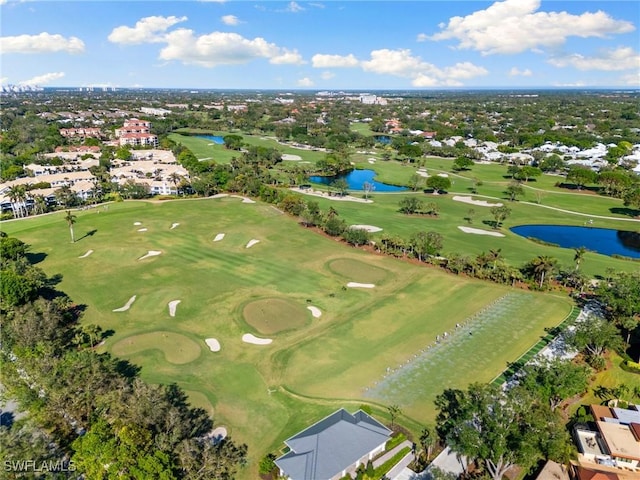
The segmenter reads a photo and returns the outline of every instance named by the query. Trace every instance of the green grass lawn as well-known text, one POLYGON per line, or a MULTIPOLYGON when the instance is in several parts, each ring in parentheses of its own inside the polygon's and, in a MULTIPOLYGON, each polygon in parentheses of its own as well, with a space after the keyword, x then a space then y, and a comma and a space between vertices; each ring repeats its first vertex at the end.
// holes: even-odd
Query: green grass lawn
MULTIPOLYGON (((544 328, 560 323, 571 307, 567 299, 547 294, 528 293, 447 274, 439 270, 364 252, 307 230, 268 204, 244 204, 237 197, 159 202, 124 202, 77 212, 76 241, 72 245, 63 212, 2 224, 2 229, 31 245, 31 251, 47 255, 39 265, 50 275, 61 273, 60 289, 88 308, 82 321, 113 331, 103 348, 142 366, 141 376, 150 382, 176 382, 187 391, 194 404, 214 413, 215 422, 226 426, 234 438, 250 445, 250 466, 242 475, 254 479, 257 462, 265 453, 279 449, 283 440, 341 405, 355 411, 363 402, 373 406, 374 413, 386 419, 385 405, 397 402, 405 412, 403 423, 416 432, 421 424, 434 422, 433 397, 449 386, 465 387, 469 381, 489 381, 545 334, 544 328), (417 378, 401 377, 401 388, 372 394, 372 386, 383 379, 388 366, 397 366, 408 361, 425 370, 417 378), (454 332, 456 323, 465 323, 474 328, 474 335, 451 337, 428 362, 415 357, 443 331, 454 332), (515 309, 495 312, 490 321, 474 315, 515 294, 520 302, 515 309), (273 343, 263 346, 246 344, 240 339, 245 332, 264 337, 268 326, 273 343), (348 281, 376 284, 374 289, 345 288, 348 281), (207 338, 219 339, 221 352, 211 352, 205 344, 207 338), (268 318, 284 312, 294 316, 292 324, 268 318), (136 299, 127 311, 113 313, 135 295, 136 299), (174 316, 169 314, 168 303, 181 299, 174 316), (307 306, 319 307, 323 315, 314 318, 307 306), (151 250, 161 251, 160 255, 137 260, 151 250), (225 233, 223 241, 212 242, 218 233, 225 233), (249 240, 261 241, 247 250, 249 240), (94 253, 80 259, 90 248, 94 253)), ((361 223, 380 223, 396 217, 385 209, 361 223)), ((358 212, 341 209, 341 215, 358 217, 358 212)))

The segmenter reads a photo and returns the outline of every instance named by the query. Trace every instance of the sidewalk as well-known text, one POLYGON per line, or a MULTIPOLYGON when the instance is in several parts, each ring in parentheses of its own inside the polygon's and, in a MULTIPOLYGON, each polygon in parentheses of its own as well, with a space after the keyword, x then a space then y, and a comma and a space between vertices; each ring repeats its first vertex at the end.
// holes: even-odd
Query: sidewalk
POLYGON ((392 457, 402 449, 402 448, 407 447, 412 448, 412 442, 406 440, 394 448, 380 457, 373 461, 373 467, 376 468, 381 465, 392 457))

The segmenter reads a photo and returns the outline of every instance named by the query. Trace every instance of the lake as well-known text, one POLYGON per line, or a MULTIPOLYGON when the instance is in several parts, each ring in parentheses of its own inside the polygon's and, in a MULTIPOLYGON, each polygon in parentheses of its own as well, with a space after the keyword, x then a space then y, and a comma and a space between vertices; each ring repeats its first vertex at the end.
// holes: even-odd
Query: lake
POLYGON ((524 237, 532 237, 547 242, 556 244, 564 248, 576 248, 583 247, 589 250, 606 255, 620 255, 635 258, 640 258, 640 232, 576 226, 550 225, 522 225, 509 229, 514 233, 524 237))
POLYGON ((209 135, 196 135, 196 137, 206 139, 212 142, 213 143, 221 145, 225 143, 223 137, 219 136, 209 135))
POLYGON ((375 181, 374 179, 376 172, 372 170, 364 169, 366 170, 354 170, 347 174, 335 176, 311 176, 309 181, 326 185, 331 185, 336 179, 343 179, 347 182, 349 190, 362 191, 364 182, 368 182, 374 185, 374 189, 373 192, 393 192, 406 191, 407 187, 402 187, 390 185, 380 182, 375 181))

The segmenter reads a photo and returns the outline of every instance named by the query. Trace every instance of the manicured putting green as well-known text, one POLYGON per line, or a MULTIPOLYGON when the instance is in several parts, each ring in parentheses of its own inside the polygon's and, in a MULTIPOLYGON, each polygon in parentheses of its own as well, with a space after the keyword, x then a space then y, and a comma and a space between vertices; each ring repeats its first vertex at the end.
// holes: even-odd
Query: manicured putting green
POLYGON ((148 350, 160 350, 164 355, 167 362, 174 364, 184 364, 189 363, 197 359, 201 353, 201 348, 196 342, 183 335, 166 331, 159 331, 131 336, 121 340, 112 346, 113 355, 127 357, 148 350))
POLYGON ((262 334, 269 335, 278 333, 284 331, 303 327, 309 320, 310 312, 303 307, 290 300, 281 298, 266 298, 247 303, 243 309, 243 315, 245 322, 262 334))
POLYGON ((388 272, 384 269, 375 266, 355 259, 347 258, 339 258, 329 262, 328 266, 331 271, 352 281, 357 282, 363 282, 376 284, 383 281, 388 276, 388 272))

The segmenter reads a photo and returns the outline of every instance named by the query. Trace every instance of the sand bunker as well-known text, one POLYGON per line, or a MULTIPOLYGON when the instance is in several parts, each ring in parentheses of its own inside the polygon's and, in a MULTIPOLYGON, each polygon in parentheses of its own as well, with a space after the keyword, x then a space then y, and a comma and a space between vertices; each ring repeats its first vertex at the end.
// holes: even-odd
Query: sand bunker
POLYGON ((282 154, 281 156, 282 160, 287 161, 297 161, 302 160, 302 157, 298 156, 300 155, 288 154, 282 154))
POLYGON ((221 347, 220 343, 219 342, 216 338, 208 338, 204 341, 212 352, 216 352, 220 351, 221 347))
POLYGON ((419 170, 415 173, 419 176, 424 177, 426 178, 429 177, 428 173, 426 171, 422 171, 419 170))
POLYGON ((221 241, 225 236, 225 234, 224 233, 220 233, 216 235, 213 241, 216 242, 221 241))
POLYGON ((161 251, 149 250, 148 253, 138 259, 138 260, 142 260, 149 257, 156 256, 160 255, 162 253, 161 251))
POLYGON ((457 228, 466 233, 476 234, 481 235, 485 235, 497 237, 504 237, 505 235, 501 233, 493 231, 489 231, 485 230, 462 226, 457 226, 459 227, 457 228))
POLYGON ((246 248, 249 248, 260 242, 260 240, 254 239, 252 239, 247 243, 246 248))
POLYGON ((357 229, 361 229, 371 233, 378 232, 382 231, 383 229, 379 227, 370 225, 363 225, 357 224, 359 225, 352 225, 348 228, 357 229))
POLYGON ((173 229, 180 225, 180 223, 172 223, 172 225, 170 229, 173 229))
POLYGON ((210 435, 212 440, 214 443, 218 443, 225 439, 227 437, 228 433, 226 428, 222 426, 216 428, 212 431, 210 435))
POLYGON ((486 207, 503 206, 503 203, 491 203, 486 201, 480 200, 475 200, 471 197, 467 196, 453 196, 452 200, 469 204, 486 207))
POLYGON ((136 230, 139 232, 145 232, 149 229, 145 228, 141 228, 141 229, 136 230))
POLYGON ((85 258, 92 254, 95 251, 91 250, 88 250, 86 253, 78 257, 79 258, 85 258))
POLYGON ((448 178, 449 176, 448 174, 444 173, 438 173, 437 176, 445 178, 448 178))
POLYGON ((243 342, 257 345, 266 345, 271 344, 273 340, 272 339, 264 338, 259 338, 255 336, 252 334, 245 334, 241 337, 243 342))
POLYGON ((136 221, 138 222, 134 222, 134 226, 138 226, 142 225, 142 222, 136 221))
POLYGON ((127 302, 124 306, 113 310, 111 311, 115 312, 123 312, 129 310, 129 309, 136 299, 136 295, 133 295, 127 302))
POLYGON ((181 303, 181 300, 175 300, 168 303, 169 311, 169 313, 171 317, 175 317, 176 309, 178 304, 181 303))
POLYGON ((320 318, 322 314, 321 310, 318 308, 314 306, 308 306, 307 309, 311 311, 313 317, 316 318, 320 318))
POLYGON ((375 286, 375 284, 366 283, 350 282, 348 284, 347 282, 347 287, 352 288, 374 288, 375 286))

